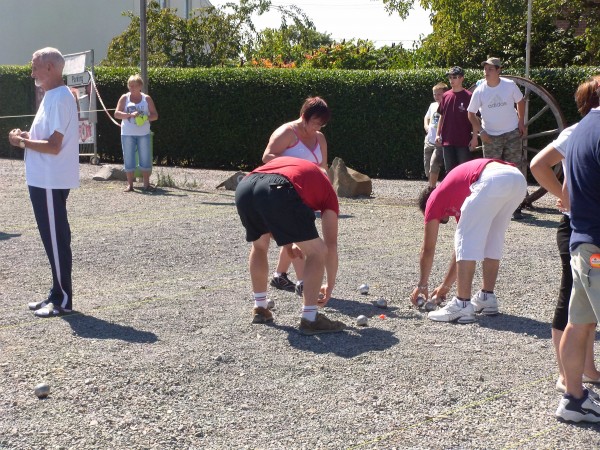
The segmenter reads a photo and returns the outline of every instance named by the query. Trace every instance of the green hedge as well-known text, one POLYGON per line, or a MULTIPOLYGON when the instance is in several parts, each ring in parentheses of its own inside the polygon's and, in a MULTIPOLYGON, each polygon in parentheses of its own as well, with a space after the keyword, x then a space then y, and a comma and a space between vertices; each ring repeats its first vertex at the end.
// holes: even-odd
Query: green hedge
POLYGON ((8 133, 15 128, 20 128, 24 130, 28 130, 33 120, 33 116, 26 117, 32 115, 35 107, 35 97, 34 84, 30 75, 31 71, 30 67, 18 66, 0 66, 0 156, 18 157, 22 157, 22 150, 11 147, 8 142, 8 133), (25 117, 10 117, 12 116, 27 116, 25 117))
MULTIPOLYGON (((414 178, 422 176, 423 115, 432 99, 431 87, 439 81, 445 81, 444 70, 375 71, 263 69, 150 69, 150 92, 156 104, 160 118, 152 126, 154 133, 154 155, 157 163, 219 169, 249 169, 259 164, 262 153, 273 130, 282 123, 297 118, 302 101, 309 95, 319 95, 325 98, 332 109, 332 119, 324 130, 329 146, 329 161, 338 155, 350 166, 373 177, 388 178, 414 178)), ((598 68, 540 69, 532 71, 531 78, 552 93, 559 102, 569 123, 578 120, 573 100, 574 90, 581 81, 599 72, 598 68)), ((15 115, 29 112, 33 103, 33 84, 29 78, 29 70, 21 67, 4 67, 0 73, 0 115, 15 115)), ((98 67, 95 72, 100 93, 108 109, 114 108, 119 98, 126 90, 126 80, 136 69, 98 67)), ((98 150, 103 161, 121 162, 120 130, 102 113, 98 113, 98 150)), ((16 126, 27 128, 31 119, 0 121, 0 131, 6 133, 16 126)), ((482 70, 466 70, 465 82, 467 88, 482 77, 482 70)), ((0 139, 0 154, 7 155, 8 142, 0 139)), ((542 119, 535 126, 547 126, 542 119)), ((506 73, 524 75, 516 71, 506 73)))

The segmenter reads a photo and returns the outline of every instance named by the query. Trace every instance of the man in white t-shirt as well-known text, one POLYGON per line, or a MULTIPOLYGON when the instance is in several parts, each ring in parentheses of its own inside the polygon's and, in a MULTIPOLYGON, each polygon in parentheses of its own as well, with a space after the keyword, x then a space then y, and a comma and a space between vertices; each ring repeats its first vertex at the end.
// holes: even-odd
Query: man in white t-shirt
MULTIPOLYGON (((499 159, 513 163, 525 174, 526 162, 521 138, 525 132, 524 116, 525 106, 523 95, 517 85, 511 80, 500 78, 502 63, 499 58, 491 57, 482 63, 484 69, 485 81, 479 84, 473 93, 468 108, 468 116, 473 128, 473 132, 470 147, 475 148, 478 144, 478 134, 480 135, 483 147, 483 157, 488 158, 499 159), (476 114, 479 110, 481 117, 481 123, 476 114)), ((520 206, 513 215, 513 219, 522 219, 520 206)))
POLYGON ((9 141, 13 146, 23 148, 27 183, 33 209, 40 235, 52 269, 53 284, 47 299, 37 302, 30 302, 28 306, 39 317, 50 317, 70 313, 72 309, 72 283, 71 279, 72 267, 71 233, 67 215, 66 203, 70 189, 79 187, 79 128, 76 102, 68 87, 64 85, 62 74, 65 62, 63 56, 57 49, 48 47, 37 51, 33 54, 31 75, 36 85, 44 90, 45 94, 34 119, 29 132, 14 128, 9 134, 9 141))

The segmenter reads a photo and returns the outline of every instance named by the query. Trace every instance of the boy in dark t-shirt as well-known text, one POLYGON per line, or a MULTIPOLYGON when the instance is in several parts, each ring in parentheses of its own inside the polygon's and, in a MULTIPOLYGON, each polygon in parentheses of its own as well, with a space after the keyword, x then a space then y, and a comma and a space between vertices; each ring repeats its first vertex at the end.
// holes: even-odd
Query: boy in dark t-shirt
POLYGON ((464 72, 462 68, 455 66, 450 69, 446 74, 449 78, 451 89, 444 94, 440 102, 438 110, 440 116, 436 138, 436 144, 443 146, 443 152, 445 168, 447 173, 458 165, 470 160, 471 156, 469 146, 471 139, 472 125, 468 118, 467 108, 471 99, 471 93, 463 87, 464 76, 464 72))

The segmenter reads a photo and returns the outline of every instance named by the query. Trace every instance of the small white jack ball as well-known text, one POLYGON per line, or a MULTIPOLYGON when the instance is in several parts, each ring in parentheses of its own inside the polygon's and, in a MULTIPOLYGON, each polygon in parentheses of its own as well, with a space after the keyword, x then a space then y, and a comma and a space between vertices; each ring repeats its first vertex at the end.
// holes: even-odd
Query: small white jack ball
POLYGON ((387 308, 387 300, 384 298, 378 298, 376 302, 376 306, 380 308, 387 308))
POLYGON ((50 386, 46 383, 40 383, 35 387, 34 392, 36 396, 40 399, 46 398, 49 394, 50 390, 50 386))
POLYGON ((361 284, 358 289, 359 293, 363 295, 364 295, 368 294, 369 290, 369 286, 366 284, 361 284))
POLYGON ((363 315, 359 315, 356 320, 356 324, 359 326, 367 326, 368 322, 368 318, 365 316, 363 315))
POLYGON ((272 299, 267 299, 267 309, 274 309, 275 307, 275 301, 272 299))

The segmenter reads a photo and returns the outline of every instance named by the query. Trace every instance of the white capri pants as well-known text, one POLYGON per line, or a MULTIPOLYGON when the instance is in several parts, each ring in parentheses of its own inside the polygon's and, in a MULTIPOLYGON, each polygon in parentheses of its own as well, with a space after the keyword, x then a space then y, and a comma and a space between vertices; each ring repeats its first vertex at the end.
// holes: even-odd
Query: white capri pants
POLYGON ((465 200, 461 208, 461 216, 458 223, 455 235, 455 244, 456 260, 481 261, 486 258, 500 260, 502 256, 505 234, 510 222, 512 214, 523 200, 527 191, 527 182, 518 168, 504 164, 492 162, 485 167, 479 179, 470 186, 471 193, 465 200))

